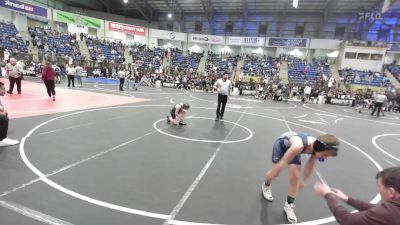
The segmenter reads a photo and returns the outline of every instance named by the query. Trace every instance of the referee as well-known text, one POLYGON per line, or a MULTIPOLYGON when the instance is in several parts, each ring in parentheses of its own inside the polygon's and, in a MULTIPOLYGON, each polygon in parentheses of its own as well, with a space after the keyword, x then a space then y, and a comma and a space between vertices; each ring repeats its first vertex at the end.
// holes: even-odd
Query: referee
POLYGON ((218 90, 218 104, 216 112, 216 121, 223 120, 223 119, 225 108, 232 84, 230 80, 228 79, 228 75, 229 74, 225 73, 222 78, 219 79, 215 82, 214 87, 214 88, 218 90), (222 108, 221 106, 222 104, 222 108))

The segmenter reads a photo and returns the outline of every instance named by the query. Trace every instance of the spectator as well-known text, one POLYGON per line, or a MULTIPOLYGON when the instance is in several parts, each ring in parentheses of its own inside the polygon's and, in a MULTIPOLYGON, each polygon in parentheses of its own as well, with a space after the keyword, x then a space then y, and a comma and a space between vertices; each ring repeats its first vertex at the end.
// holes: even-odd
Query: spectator
POLYGON ((6 66, 7 75, 8 75, 10 83, 9 91, 7 91, 8 94, 12 94, 13 92, 14 85, 15 83, 17 84, 17 88, 18 94, 21 94, 21 89, 22 73, 23 67, 22 69, 21 64, 18 64, 15 58, 11 58, 9 63, 6 66))
MULTIPOLYGON (((18 140, 14 140, 7 137, 8 129, 9 118, 8 117, 8 113, 1 101, 0 102, 0 146, 9 146, 18 144, 19 142, 18 140)), ((5 87, 4 83, 0 82, 0 96, 4 96, 5 94, 5 87)))
POLYGON ((124 68, 120 68, 118 72, 117 73, 118 77, 120 81, 119 89, 120 91, 124 91, 123 87, 124 87, 125 78, 126 74, 124 70, 122 69, 124 68))
POLYGON ((72 87, 76 87, 74 85, 74 78, 76 73, 75 69, 72 65, 68 65, 66 69, 66 72, 68 80, 68 86, 69 88, 72 82, 72 87))
POLYGON ((386 103, 387 103, 387 99, 386 95, 383 94, 385 93, 381 93, 377 94, 374 98, 375 102, 375 104, 374 108, 371 114, 373 116, 376 110, 378 110, 377 113, 377 117, 379 117, 381 110, 382 106, 386 103))
POLYGON ((83 68, 79 65, 78 64, 75 68, 76 73, 76 77, 79 85, 82 87, 83 87, 82 82, 82 76, 83 68))
POLYGON ((55 77, 56 73, 50 62, 47 61, 42 71, 42 79, 46 87, 49 98, 53 98, 53 101, 55 101, 55 77))
POLYGON ((333 189, 326 185, 317 182, 314 187, 315 192, 326 199, 329 208, 334 215, 339 224, 344 225, 399 225, 400 205, 400 167, 394 167, 392 168, 388 168, 377 173, 376 177, 378 190, 383 200, 382 204, 376 205, 361 201, 348 196, 338 189, 333 189), (340 204, 340 200, 357 209, 360 212, 353 213, 349 212, 345 207, 340 204))

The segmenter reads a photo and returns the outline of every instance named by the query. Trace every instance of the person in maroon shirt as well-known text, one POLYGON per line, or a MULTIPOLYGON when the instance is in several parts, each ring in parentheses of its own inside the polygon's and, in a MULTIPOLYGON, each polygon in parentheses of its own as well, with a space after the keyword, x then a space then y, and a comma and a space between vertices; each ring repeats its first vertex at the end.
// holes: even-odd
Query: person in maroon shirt
POLYGON ((50 98, 53 97, 53 101, 55 101, 55 72, 51 64, 47 61, 42 71, 42 80, 43 80, 47 90, 48 95, 50 98))
POLYGON ((382 203, 378 205, 372 204, 351 198, 338 189, 332 189, 327 185, 317 182, 314 187, 316 193, 325 198, 331 211, 334 215, 339 224, 344 225, 400 225, 400 167, 391 167, 377 173, 376 177, 378 189, 383 201, 382 203), (360 212, 350 213, 345 207, 340 204, 341 200, 357 209, 360 212))

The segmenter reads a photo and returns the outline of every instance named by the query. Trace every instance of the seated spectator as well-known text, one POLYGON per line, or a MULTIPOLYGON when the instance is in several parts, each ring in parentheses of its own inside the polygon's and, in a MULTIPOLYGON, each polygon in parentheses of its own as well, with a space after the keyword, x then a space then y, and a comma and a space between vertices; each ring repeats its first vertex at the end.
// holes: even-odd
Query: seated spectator
MULTIPOLYGON (((9 146, 18 144, 19 142, 18 140, 14 140, 7 137, 8 129, 9 118, 8 117, 8 113, 1 101, 0 102, 0 146, 9 146)), ((6 91, 5 92, 5 87, 4 83, 0 82, 0 96, 4 96, 6 91)))

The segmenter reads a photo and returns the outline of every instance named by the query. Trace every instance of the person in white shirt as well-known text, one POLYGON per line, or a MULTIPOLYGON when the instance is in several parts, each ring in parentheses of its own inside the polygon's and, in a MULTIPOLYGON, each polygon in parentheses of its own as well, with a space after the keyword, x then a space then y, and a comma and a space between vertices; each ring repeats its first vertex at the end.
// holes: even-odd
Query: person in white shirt
POLYGON ((378 110, 377 112, 377 116, 378 118, 381 112, 383 113, 383 111, 381 111, 382 106, 387 103, 387 99, 386 94, 385 96, 383 92, 381 93, 377 93, 379 94, 375 95, 374 99, 375 101, 375 105, 373 110, 371 114, 372 117, 377 109, 378 110))
POLYGON ((23 68, 21 64, 19 63, 16 62, 18 61, 14 58, 11 58, 9 63, 5 67, 7 75, 8 75, 10 84, 9 89, 10 90, 6 92, 9 94, 12 94, 13 92, 14 85, 16 82, 18 94, 21 94, 21 88, 22 74, 23 68))
POLYGON ((68 65, 66 69, 66 72, 68 80, 68 86, 69 88, 72 82, 72 87, 76 87, 74 85, 74 79, 76 72, 75 67, 74 69, 73 65, 68 65))
POLYGON ((10 54, 10 52, 6 49, 4 52, 4 59, 5 61, 9 60, 10 54))
POLYGON ((75 75, 77 79, 78 83, 81 87, 83 87, 82 82, 82 78, 81 80, 83 69, 80 65, 77 65, 75 68, 75 73, 76 73, 75 75))
POLYGON ((126 73, 125 72, 122 67, 117 73, 117 75, 120 81, 119 89, 120 91, 124 91, 123 88, 125 80, 126 73))
POLYGON ((223 77, 217 80, 214 85, 214 88, 218 90, 218 104, 216 112, 216 121, 223 120, 224 113, 226 104, 228 99, 228 95, 230 95, 231 83, 231 82, 228 78, 228 74, 224 74, 223 77))
MULTIPOLYGON (((7 137, 8 129, 9 118, 8 117, 8 113, 4 106, 0 100, 0 146, 9 146, 18 144, 19 142, 18 140, 14 140, 7 137)), ((0 96, 4 96, 6 92, 5 89, 5 84, 1 82, 0 83, 0 96)))
POLYGON ((308 85, 307 84, 304 88, 304 98, 305 102, 308 102, 310 99, 311 91, 311 87, 308 85))

